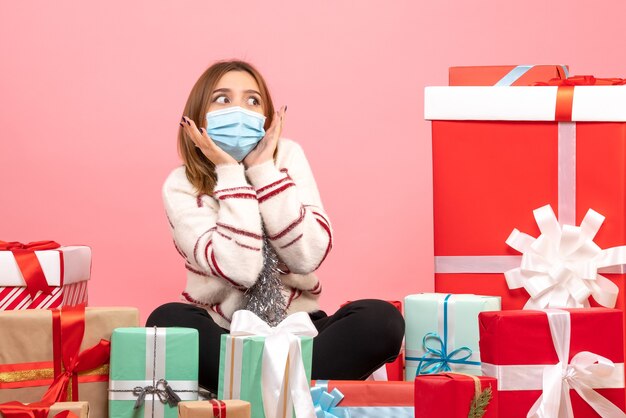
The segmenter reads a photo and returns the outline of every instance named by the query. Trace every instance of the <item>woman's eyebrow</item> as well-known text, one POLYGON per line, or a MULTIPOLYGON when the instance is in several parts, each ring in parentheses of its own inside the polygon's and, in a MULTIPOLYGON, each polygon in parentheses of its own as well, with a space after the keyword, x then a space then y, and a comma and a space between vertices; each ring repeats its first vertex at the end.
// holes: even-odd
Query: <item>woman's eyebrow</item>
POLYGON ((260 92, 257 91, 252 89, 248 89, 250 90, 245 90, 244 93, 251 93, 256 94, 260 96, 260 92))
POLYGON ((214 94, 218 92, 231 92, 231 90, 227 88, 218 88, 220 89, 215 89, 212 94, 214 94))

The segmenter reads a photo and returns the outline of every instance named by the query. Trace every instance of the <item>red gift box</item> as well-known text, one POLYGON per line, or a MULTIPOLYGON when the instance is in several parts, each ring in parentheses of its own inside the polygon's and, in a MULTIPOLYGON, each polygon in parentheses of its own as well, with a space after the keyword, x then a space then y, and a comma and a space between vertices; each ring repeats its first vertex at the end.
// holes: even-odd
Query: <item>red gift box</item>
MULTIPOLYGON (((533 217, 533 210, 548 204, 558 211, 560 223, 579 225, 588 209, 592 208, 607 218, 594 240, 602 249, 626 244, 626 153, 626 89, 622 86, 581 86, 490 87, 430 87, 425 90, 425 118, 432 120, 434 200, 435 291, 443 293, 476 293, 502 297, 502 309, 521 309, 528 300, 528 293, 524 289, 509 290, 503 272, 521 265, 519 253, 504 243, 514 227, 536 237, 540 233, 533 217), (472 264, 461 266, 447 264, 451 261, 472 264), (559 121, 569 116, 575 122, 559 121)), ((621 293, 616 306, 624 309, 624 274, 606 274, 618 287, 621 293)))
MULTIPOLYGON (((334 394, 336 388, 341 393, 335 402, 337 404, 325 412, 333 413, 337 416, 363 417, 392 418, 408 418, 414 416, 414 383, 404 381, 382 382, 368 381, 318 380, 312 382, 312 389, 321 389, 330 394, 334 394)), ((314 395, 314 403, 316 398, 314 395)))
POLYGON ((505 65, 501 66, 458 66, 449 68, 449 86, 485 86, 502 85, 527 86, 537 82, 546 82, 554 78, 566 78, 568 74, 568 67, 564 65, 505 65))
MULTIPOLYGON (((622 331, 622 312, 614 309, 596 308, 582 309, 537 311, 521 310, 484 312, 479 315, 480 345, 483 374, 497 377, 499 416, 508 418, 525 417, 540 397, 546 398, 548 389, 552 389, 558 398, 562 392, 569 395, 575 416, 579 417, 616 416, 609 413, 598 415, 590 405, 573 389, 589 386, 587 390, 603 397, 623 412, 625 404, 624 383, 624 357, 622 331), (544 387, 544 381, 551 381, 550 388, 544 387), (592 371, 600 374, 593 376, 585 375, 592 371), (553 381, 549 376, 556 377, 553 381)), ((555 410, 545 416, 560 416, 555 410)), ((561 401, 561 407, 565 407, 565 401, 561 401)))
POLYGON ((482 418, 497 418, 498 405, 497 390, 497 382, 495 378, 484 376, 476 376, 454 373, 442 373, 444 374, 422 375, 416 377, 414 390, 415 412, 415 417, 435 417, 458 418, 467 418, 474 399, 483 391, 491 387, 491 397, 482 418))

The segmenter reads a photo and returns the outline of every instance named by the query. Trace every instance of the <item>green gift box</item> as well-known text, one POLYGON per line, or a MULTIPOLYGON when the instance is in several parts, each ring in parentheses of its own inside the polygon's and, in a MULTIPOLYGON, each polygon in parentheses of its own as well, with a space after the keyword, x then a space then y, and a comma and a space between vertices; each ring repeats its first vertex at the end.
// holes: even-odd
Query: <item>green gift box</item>
POLYGON ((198 387, 199 343, 197 330, 185 328, 138 328, 118 328, 114 330, 111 340, 111 354, 109 392, 109 418, 178 418, 177 400, 198 400, 198 387))
MULTIPOLYGON (((266 418, 264 411, 262 377, 263 365, 266 337, 258 335, 242 335, 236 336, 224 334, 221 339, 220 364, 218 394, 218 399, 240 399, 251 403, 251 418, 266 418)), ((268 418, 286 418, 294 416, 291 396, 289 391, 290 379, 295 380, 296 369, 298 365, 294 363, 293 359, 288 359, 284 376, 281 376, 280 393, 273 400, 277 405, 277 417, 268 418)), ((308 385, 310 385, 313 342, 313 337, 306 335, 298 335, 302 362, 306 378, 307 392, 297 395, 308 397, 312 407, 308 385)))
POLYGON ((405 297, 405 345, 406 373, 405 380, 410 381, 414 380, 419 369, 419 374, 430 374, 451 371, 477 375, 481 375, 479 344, 478 314, 483 311, 499 311, 501 304, 500 297, 465 294, 423 293, 405 297))

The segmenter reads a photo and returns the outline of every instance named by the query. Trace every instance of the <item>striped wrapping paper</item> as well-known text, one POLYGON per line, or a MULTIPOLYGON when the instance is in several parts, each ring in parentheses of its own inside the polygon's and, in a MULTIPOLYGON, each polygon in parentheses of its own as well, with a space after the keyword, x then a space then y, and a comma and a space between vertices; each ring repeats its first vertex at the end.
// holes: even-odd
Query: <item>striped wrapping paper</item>
POLYGON ((0 251, 0 311, 7 310, 42 309, 57 308, 63 306, 73 306, 83 303, 88 304, 88 281, 90 277, 91 263, 91 248, 84 246, 68 246, 52 250, 34 251, 41 266, 49 286, 54 288, 49 295, 38 291, 33 300, 25 286, 25 282, 13 255, 10 251, 0 251))

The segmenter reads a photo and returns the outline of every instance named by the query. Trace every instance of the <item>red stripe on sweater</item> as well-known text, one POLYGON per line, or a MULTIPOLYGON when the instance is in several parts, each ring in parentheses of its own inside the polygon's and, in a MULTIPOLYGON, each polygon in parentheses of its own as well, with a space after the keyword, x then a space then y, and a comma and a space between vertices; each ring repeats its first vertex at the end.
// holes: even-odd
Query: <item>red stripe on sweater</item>
POLYGON ((316 295, 317 295, 321 293, 322 291, 322 287, 320 282, 318 281, 316 285, 311 289, 307 291, 311 294, 316 295))
POLYGON ((330 227, 330 223, 325 216, 320 213, 315 211, 311 211, 313 214, 320 218, 320 220, 324 221, 324 222, 329 229, 330 227))
POLYGON ((288 309, 290 306, 294 298, 296 291, 296 289, 295 288, 291 288, 291 292, 287 302, 286 305, 285 309, 288 309))
POLYGON ((258 198, 258 202, 261 203, 281 193, 287 189, 288 189, 295 186, 294 182, 290 182, 270 192, 263 196, 258 198))
POLYGON ((300 213, 299 217, 284 229, 278 233, 269 237, 270 240, 276 240, 283 237, 284 236, 292 230, 299 224, 303 221, 305 217, 305 212, 306 214, 304 207, 301 207, 300 213))
POLYGON ((232 240, 232 238, 226 235, 219 231, 216 231, 219 235, 229 240, 232 240))
POLYGON ((218 197, 219 200, 232 199, 230 198, 245 199, 250 199, 254 200, 258 199, 256 194, 246 193, 234 193, 232 194, 222 195, 218 197))
POLYGON ((228 282, 234 287, 240 290, 246 289, 245 288, 245 287, 239 284, 228 277, 222 272, 218 265, 213 251, 211 251, 211 259, 216 270, 219 276, 221 277, 228 282))
POLYGON ((173 240, 173 243, 178 253, 186 260, 187 260, 187 256, 184 253, 178 246, 175 240, 173 240))
POLYGON ((251 186, 242 186, 240 187, 236 187, 223 189, 217 190, 214 191, 214 195, 231 192, 245 190, 254 191, 254 188, 251 186))
POLYGON ((240 243, 239 242, 235 240, 234 242, 239 246, 243 248, 244 248, 255 251, 261 251, 261 248, 254 247, 250 246, 240 243))
POLYGON ((205 194, 199 194, 197 197, 196 204, 197 202, 197 207, 199 208, 203 207, 202 197, 207 195, 205 194))
POLYGON ((204 256, 207 263, 211 271, 211 272, 214 276, 218 276, 214 269, 213 268, 210 261, 209 262, 208 252, 209 248, 212 244, 212 240, 209 240, 206 245, 205 248, 204 256))
POLYGON ((200 241, 204 236, 205 235, 217 229, 215 228, 217 227, 213 227, 211 228, 200 235, 196 241, 193 252, 194 259, 197 264, 199 264, 198 262, 197 253, 200 241))
POLYGON ((240 229, 226 224, 221 223, 217 223, 217 226, 238 234, 248 237, 255 238, 255 239, 262 240, 262 236, 258 234, 240 229))
POLYGON ((265 191, 282 183, 291 179, 290 178, 289 176, 286 176, 268 185, 262 187, 256 190, 257 194, 259 194, 265 191))
POLYGON ((280 247, 282 249, 288 248, 290 246, 301 239, 303 236, 303 234, 301 234, 293 240, 286 244, 280 247))

